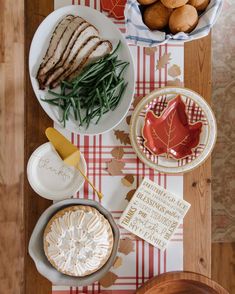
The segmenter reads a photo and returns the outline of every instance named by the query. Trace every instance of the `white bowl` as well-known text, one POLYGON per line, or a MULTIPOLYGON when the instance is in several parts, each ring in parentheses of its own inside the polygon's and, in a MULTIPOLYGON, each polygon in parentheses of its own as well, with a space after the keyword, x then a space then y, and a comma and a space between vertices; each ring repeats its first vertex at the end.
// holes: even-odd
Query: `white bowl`
POLYGON ((47 208, 40 217, 32 233, 29 244, 28 249, 30 255, 34 261, 37 269, 40 274, 46 278, 55 285, 72 286, 84 286, 89 285, 101 279, 109 270, 112 266, 115 260, 117 253, 119 242, 120 235, 118 227, 110 213, 96 201, 83 199, 68 199, 56 203, 47 208), (74 205, 88 205, 93 207, 97 209, 109 222, 113 231, 114 241, 112 252, 108 260, 103 267, 96 272, 90 275, 82 277, 74 277, 63 274, 58 271, 52 266, 48 260, 44 252, 43 243, 43 238, 44 230, 47 224, 54 214, 58 211, 66 207, 74 205))
POLYGON ((30 49, 29 58, 29 73, 33 89, 40 104, 44 110, 51 119, 62 127, 64 127, 59 120, 61 119, 58 108, 40 100, 45 98, 46 90, 40 90, 36 76, 37 71, 47 48, 53 31, 60 19, 69 14, 78 15, 82 17, 96 27, 97 27, 102 38, 110 41, 115 49, 120 39, 121 45, 117 53, 120 60, 129 62, 129 65, 125 71, 123 76, 128 85, 118 106, 114 111, 110 111, 104 114, 97 125, 95 124, 96 118, 86 130, 86 126, 79 127, 77 122, 71 116, 66 123, 66 128, 72 132, 81 134, 94 135, 100 134, 108 131, 114 128, 126 115, 130 107, 134 95, 135 85, 135 77, 133 60, 128 46, 123 35, 114 23, 104 15, 96 10, 89 7, 77 5, 69 5, 71 6, 66 6, 54 11, 45 18, 38 28, 33 38, 30 49))

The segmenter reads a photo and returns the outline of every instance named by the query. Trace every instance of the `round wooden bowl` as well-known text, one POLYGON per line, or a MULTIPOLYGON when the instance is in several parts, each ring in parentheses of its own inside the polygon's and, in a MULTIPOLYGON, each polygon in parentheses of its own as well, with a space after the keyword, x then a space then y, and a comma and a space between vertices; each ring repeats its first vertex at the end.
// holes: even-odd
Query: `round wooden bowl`
POLYGON ((170 272, 158 276, 151 279, 145 283, 142 287, 137 290, 136 294, 196 294, 230 294, 226 290, 217 283, 206 277, 202 275, 190 272, 170 272))

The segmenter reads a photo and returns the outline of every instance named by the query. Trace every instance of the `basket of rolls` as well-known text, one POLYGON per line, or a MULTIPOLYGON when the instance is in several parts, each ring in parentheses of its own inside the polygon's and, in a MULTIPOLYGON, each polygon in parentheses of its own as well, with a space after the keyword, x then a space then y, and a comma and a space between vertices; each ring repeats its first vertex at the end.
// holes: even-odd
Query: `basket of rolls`
POLYGON ((125 9, 126 38, 130 44, 131 43, 139 46, 152 47, 169 42, 172 43, 189 41, 201 38, 209 34, 210 30, 216 21, 221 11, 223 0, 127 0, 125 9))

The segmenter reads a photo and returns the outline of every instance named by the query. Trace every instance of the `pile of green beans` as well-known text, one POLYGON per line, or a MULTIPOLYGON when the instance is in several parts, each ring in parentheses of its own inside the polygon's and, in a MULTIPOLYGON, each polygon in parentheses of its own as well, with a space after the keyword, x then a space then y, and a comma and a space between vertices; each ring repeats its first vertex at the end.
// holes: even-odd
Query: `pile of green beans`
POLYGON ((84 125, 88 128, 92 120, 96 118, 95 123, 97 124, 105 113, 111 110, 113 111, 118 105, 127 85, 124 80, 123 73, 129 63, 124 61, 118 60, 117 51, 120 45, 120 41, 113 52, 94 63, 89 65, 75 78, 71 81, 62 81, 60 85, 60 92, 58 93, 51 90, 47 91, 53 98, 41 99, 41 100, 58 107, 62 110, 62 114, 61 121, 65 127, 70 115, 73 115, 76 121, 78 121, 79 127, 84 125))

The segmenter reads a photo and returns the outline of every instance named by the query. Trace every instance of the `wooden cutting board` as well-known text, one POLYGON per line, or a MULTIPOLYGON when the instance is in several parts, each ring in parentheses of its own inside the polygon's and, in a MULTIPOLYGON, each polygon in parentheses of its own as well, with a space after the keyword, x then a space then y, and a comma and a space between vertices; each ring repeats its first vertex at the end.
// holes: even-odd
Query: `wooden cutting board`
POLYGON ((230 294, 218 284, 212 280, 202 275, 190 272, 169 272, 171 273, 166 273, 153 278, 145 283, 142 287, 137 290, 136 294, 230 294))

